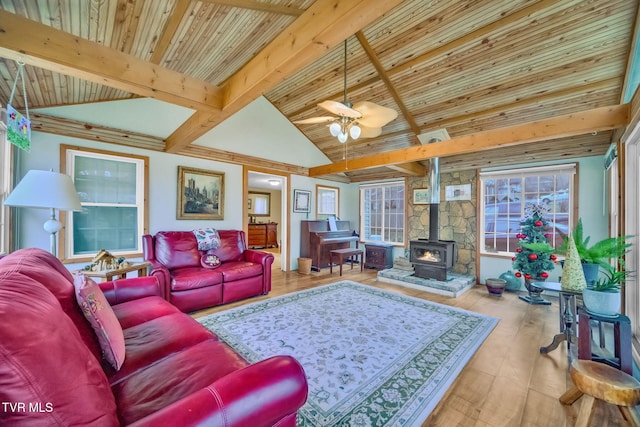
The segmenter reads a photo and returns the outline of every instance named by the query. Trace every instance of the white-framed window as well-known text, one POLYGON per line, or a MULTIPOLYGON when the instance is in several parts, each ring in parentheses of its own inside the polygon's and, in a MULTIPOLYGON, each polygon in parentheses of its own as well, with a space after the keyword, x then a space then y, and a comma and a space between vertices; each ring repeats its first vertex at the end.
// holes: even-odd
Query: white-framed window
POLYGON ((530 204, 547 204, 549 225, 547 232, 550 244, 554 247, 560 247, 572 228, 573 220, 572 216, 576 167, 575 163, 562 165, 481 172, 480 177, 481 202, 480 207, 480 251, 485 254, 501 254, 512 256, 518 245, 519 240, 516 236, 521 230, 520 222, 524 218, 526 206, 530 204))
POLYGON ((339 217, 339 188, 326 186, 316 185, 317 201, 316 208, 317 206, 317 219, 324 219, 330 217, 339 217))
POLYGON ((364 184, 360 186, 360 237, 362 241, 381 241, 393 244, 404 244, 405 236, 405 180, 400 180, 370 184, 364 184))
POLYGON ((4 201, 8 196, 12 188, 11 176, 12 164, 12 151, 11 144, 6 137, 6 109, 0 107, 0 254, 7 254, 10 250, 10 235, 9 212, 9 208, 4 205, 4 201))
POLYGON ((146 203, 148 158, 143 156, 134 156, 74 147, 62 146, 67 174, 72 177, 83 208, 82 212, 69 212, 66 216, 66 225, 63 244, 65 259, 79 259, 91 258, 102 249, 106 249, 115 256, 137 256, 142 252, 141 237, 147 228, 146 219, 147 208, 146 203))

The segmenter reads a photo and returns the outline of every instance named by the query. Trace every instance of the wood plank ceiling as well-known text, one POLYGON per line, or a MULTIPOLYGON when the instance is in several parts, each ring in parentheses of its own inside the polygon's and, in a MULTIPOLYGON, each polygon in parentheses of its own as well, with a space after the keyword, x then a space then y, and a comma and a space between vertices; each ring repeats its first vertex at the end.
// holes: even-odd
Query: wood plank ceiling
MULTIPOLYGON (((347 91, 350 102, 369 101, 398 110, 399 117, 384 127, 381 137, 348 141, 347 159, 365 158, 345 173, 351 182, 403 175, 402 167, 389 168, 366 159, 375 154, 390 153, 388 163, 400 164, 403 151, 420 144, 416 134, 445 127, 453 139, 444 146, 441 165, 442 171, 603 154, 614 137, 614 129, 621 127, 619 116, 596 129, 582 128, 569 136, 561 131, 542 138, 522 138, 521 144, 499 147, 485 144, 481 150, 469 153, 454 145, 508 128, 516 140, 530 123, 540 123, 565 114, 585 118, 602 107, 620 105, 637 20, 638 0, 491 0, 409 1, 279 0, 86 0, 0 0, 0 25, 0 94, 0 102, 7 102, 16 74, 16 59, 25 55, 26 88, 30 109, 147 96, 170 96, 170 102, 193 105, 199 111, 165 141, 139 134, 119 138, 122 132, 86 124, 56 126, 56 120, 38 115, 33 128, 56 133, 93 132, 95 139, 190 155, 220 159, 223 153, 190 144, 199 136, 262 94, 291 121, 328 114, 316 106, 323 100, 343 101, 343 40, 347 38, 347 91), (48 28, 60 30, 89 43, 84 57, 76 58, 62 48, 57 51, 48 28), (164 95, 150 82, 145 86, 127 74, 127 65, 167 79, 164 95), (32 39, 23 41, 8 22, 14 14, 39 24, 32 39), (122 64, 99 64, 100 47, 108 48, 122 64), (37 57, 37 42, 55 54, 51 58, 37 57), (191 85, 199 95, 181 92, 180 85, 191 85), (103 67, 107 76, 97 74, 103 67)), ((345 146, 329 135, 326 125, 298 125, 299 129, 337 165, 343 160, 345 146)), ((269 163, 270 167, 304 174, 304 167, 269 163)), ((231 161, 256 163, 259 159, 244 158, 225 153, 231 161)), ((432 154, 425 152, 406 159, 420 162, 432 154)), ((339 168, 318 168, 315 174, 337 172, 339 168)), ((22 109, 22 99, 15 97, 13 105, 22 109)), ((420 167, 412 166, 409 173, 421 173, 420 167)))

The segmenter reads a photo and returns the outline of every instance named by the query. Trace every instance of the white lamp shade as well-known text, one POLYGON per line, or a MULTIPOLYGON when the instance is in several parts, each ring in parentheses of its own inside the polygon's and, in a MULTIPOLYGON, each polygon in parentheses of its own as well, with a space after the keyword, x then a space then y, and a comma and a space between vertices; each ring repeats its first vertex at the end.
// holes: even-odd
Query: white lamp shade
POLYGON ((350 129, 349 131, 350 135, 354 140, 358 139, 361 133, 361 128, 356 124, 354 124, 350 129))
POLYGON ((338 138, 339 142, 344 143, 346 142, 348 138, 348 134, 345 132, 340 132, 338 136, 338 138))
POLYGON ((332 136, 337 137, 340 133, 341 131, 341 127, 339 123, 335 122, 334 122, 330 125, 329 129, 332 136))
POLYGON ((67 211, 81 211, 82 207, 71 177, 67 175, 50 171, 34 170, 30 170, 18 184, 7 198, 4 203, 7 206, 29 207, 36 208, 52 208, 67 211))

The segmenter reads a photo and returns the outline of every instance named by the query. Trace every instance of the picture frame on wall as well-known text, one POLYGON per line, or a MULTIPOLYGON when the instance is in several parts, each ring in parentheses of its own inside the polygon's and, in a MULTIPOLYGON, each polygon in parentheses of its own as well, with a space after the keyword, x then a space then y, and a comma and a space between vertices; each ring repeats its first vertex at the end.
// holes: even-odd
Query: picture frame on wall
POLYGON ((205 220, 220 220, 224 219, 224 172, 212 171, 181 166, 178 166, 178 186, 177 219, 182 220, 190 219, 205 220))
POLYGON ((311 192, 312 191, 294 189, 294 203, 293 212, 308 213, 310 212, 311 192))
POLYGON ((447 185, 445 188, 445 201, 456 201, 471 200, 471 184, 463 184, 459 185, 447 185))
POLYGON ((413 189, 413 204, 416 205, 422 205, 429 204, 431 196, 430 189, 426 188, 421 188, 417 189, 413 189))

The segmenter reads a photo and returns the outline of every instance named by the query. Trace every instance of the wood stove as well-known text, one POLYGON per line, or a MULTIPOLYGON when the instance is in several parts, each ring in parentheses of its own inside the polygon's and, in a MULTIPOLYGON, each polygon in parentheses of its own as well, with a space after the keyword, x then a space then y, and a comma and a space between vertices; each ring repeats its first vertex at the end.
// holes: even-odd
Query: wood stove
POLYGON ((436 280, 445 281, 447 278, 447 273, 453 266, 457 260, 457 254, 455 241, 449 241, 422 239, 410 241, 410 261, 413 263, 416 277, 427 278, 432 278, 436 280))

